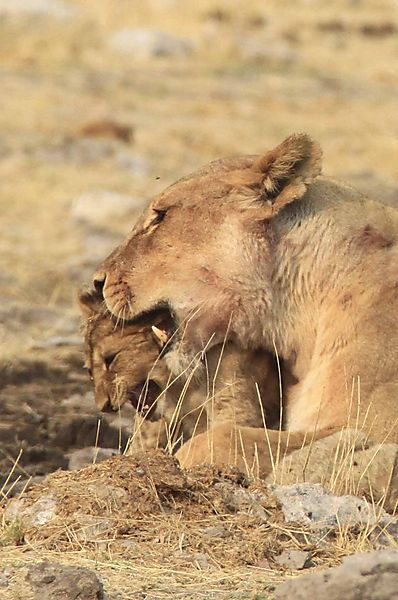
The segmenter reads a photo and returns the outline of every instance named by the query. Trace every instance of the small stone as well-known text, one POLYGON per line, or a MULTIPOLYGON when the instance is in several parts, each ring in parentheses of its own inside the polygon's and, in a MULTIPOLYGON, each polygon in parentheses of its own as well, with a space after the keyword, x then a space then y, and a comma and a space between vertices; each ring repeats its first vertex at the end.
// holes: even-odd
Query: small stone
POLYGON ((398 518, 389 516, 386 518, 382 518, 375 528, 370 532, 369 538, 372 543, 374 547, 379 548, 391 547, 396 548, 398 545, 398 518))
POLYGON ((41 526, 46 524, 56 517, 57 502, 56 498, 51 494, 40 497, 33 505, 27 506, 25 498, 12 498, 5 508, 5 519, 10 522, 14 521, 18 521, 27 526, 41 526))
POLYGON ((221 525, 217 525, 217 526, 208 527, 203 529, 202 532, 206 537, 215 538, 227 538, 231 536, 231 532, 226 529, 222 526, 221 525))
POLYGON ((97 464, 102 462, 113 456, 120 454, 119 451, 113 448, 87 447, 72 451, 69 456, 68 470, 78 470, 90 464, 97 464))
POLYGON ((373 507, 363 500, 354 496, 337 496, 330 494, 319 484, 311 484, 304 483, 284 486, 274 485, 270 487, 280 503, 286 521, 299 523, 303 525, 309 525, 317 528, 322 527, 331 527, 339 525, 374 524, 382 517, 388 515, 382 510, 376 515, 373 507))
POLYGON ((312 558, 311 552, 308 552, 296 549, 285 549, 280 555, 275 558, 275 562, 282 567, 287 569, 294 570, 301 570, 312 566, 311 556, 312 558))
POLYGON ((30 567, 26 579, 31 584, 34 594, 34 600, 74 600, 78 599, 85 600, 107 600, 102 583, 94 571, 86 568, 68 566, 56 563, 43 562, 30 567))
POLYGON ((75 513, 74 517, 79 525, 80 527, 75 529, 75 535, 77 540, 84 543, 89 542, 100 542, 104 539, 106 541, 110 534, 113 539, 116 525, 114 520, 106 518, 95 517, 88 514, 75 513))
POLYGON ((398 600, 398 550, 383 550, 370 553, 356 554, 345 558, 340 566, 318 572, 305 575, 285 582, 278 586, 274 592, 274 599, 279 600, 284 600, 289 597, 295 600, 318 600, 322 598, 329 600, 398 600))

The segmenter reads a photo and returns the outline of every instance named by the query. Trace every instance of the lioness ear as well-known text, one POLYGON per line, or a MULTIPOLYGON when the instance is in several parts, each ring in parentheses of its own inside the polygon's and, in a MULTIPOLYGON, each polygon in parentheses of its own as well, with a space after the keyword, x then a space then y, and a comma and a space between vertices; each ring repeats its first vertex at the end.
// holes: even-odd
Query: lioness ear
POLYGON ((101 309, 102 303, 102 298, 94 292, 90 291, 81 291, 78 295, 78 302, 82 313, 85 318, 91 317, 101 309))
POLYGON ((262 199, 271 203, 273 207, 273 212, 277 212, 285 205, 300 198, 304 195, 308 185, 321 173, 322 161, 322 152, 318 143, 313 141, 307 134, 293 134, 287 138, 278 146, 261 157, 253 164, 252 169, 258 177, 256 187, 260 187, 260 195, 262 199))
POLYGON ((250 198, 249 206, 253 207, 253 198, 256 202, 256 206, 262 203, 271 217, 284 206, 302 197, 305 193, 308 186, 321 172, 321 162, 322 152, 318 143, 313 141, 307 134, 293 134, 287 138, 279 145, 256 160, 249 168, 236 170, 229 173, 227 181, 233 188, 241 191, 243 195, 250 198))

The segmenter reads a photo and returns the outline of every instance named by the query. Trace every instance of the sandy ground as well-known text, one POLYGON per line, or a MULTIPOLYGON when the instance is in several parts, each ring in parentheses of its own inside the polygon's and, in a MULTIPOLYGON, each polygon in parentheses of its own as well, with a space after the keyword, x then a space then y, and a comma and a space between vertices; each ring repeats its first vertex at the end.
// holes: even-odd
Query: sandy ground
MULTIPOLYGON (((22 447, 23 451, 15 476, 42 475, 66 464, 69 449, 93 444, 97 436, 98 420, 82 365, 76 292, 88 280, 96 265, 130 229, 140 209, 151 196, 176 179, 212 159, 231 154, 263 152, 294 131, 306 131, 319 140, 324 150, 324 172, 347 180, 390 203, 398 203, 398 6, 395 0, 313 0, 227 1, 203 0, 189 4, 174 0, 150 0, 143 2, 100 0, 35 0, 12 2, 0 0, 0 402, 0 472, 3 484, 22 447), (109 199, 116 197, 120 210, 109 212, 109 199), (138 47, 136 29, 143 30, 138 47)), ((120 572, 120 598, 146 598, 144 581, 129 591, 124 578, 129 568, 120 555, 117 568, 107 553, 102 570, 117 588, 114 570, 120 572)), ((227 598, 238 580, 245 582, 245 570, 224 573, 221 565, 220 576, 230 583, 217 583, 209 596, 198 591, 206 586, 206 578, 192 572, 200 580, 194 597, 227 598)), ((7 547, 0 561, 25 564, 17 547, 7 547)), ((0 597, 29 598, 17 589, 21 578, 17 576, 15 586, 0 591, 0 597)), ((95 557, 81 549, 78 560, 96 562, 95 557)), ((76 560, 76 548, 62 554, 67 562, 76 560)), ((102 443, 118 447, 115 431, 107 438, 102 443)), ((40 557, 40 547, 29 548, 33 561, 40 557)), ((177 588, 187 584, 183 575, 174 577, 177 588)), ((158 597, 169 597, 166 588, 162 592, 158 597)))

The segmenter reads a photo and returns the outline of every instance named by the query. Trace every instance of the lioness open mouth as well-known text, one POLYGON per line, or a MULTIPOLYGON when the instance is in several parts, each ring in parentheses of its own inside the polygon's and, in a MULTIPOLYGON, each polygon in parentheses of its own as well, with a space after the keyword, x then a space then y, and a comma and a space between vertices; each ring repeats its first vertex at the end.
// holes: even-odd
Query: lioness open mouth
POLYGON ((177 338, 177 332, 179 328, 176 316, 168 304, 163 304, 138 315, 134 320, 134 322, 144 322, 151 326, 153 337, 160 349, 162 356, 170 350, 177 338))

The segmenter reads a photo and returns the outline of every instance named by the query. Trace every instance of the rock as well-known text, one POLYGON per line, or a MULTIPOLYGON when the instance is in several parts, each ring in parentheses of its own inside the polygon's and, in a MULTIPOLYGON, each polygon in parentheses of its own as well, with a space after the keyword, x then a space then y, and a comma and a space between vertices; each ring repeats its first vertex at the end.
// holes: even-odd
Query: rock
POLYGON ((4 568, 0 569, 0 588, 5 588, 9 586, 9 580, 12 575, 13 575, 14 571, 13 569, 5 567, 7 568, 4 568))
POLYGON ((5 497, 10 498, 18 496, 32 487, 32 486, 42 482, 45 477, 43 474, 39 476, 33 476, 27 479, 23 479, 14 484, 14 483, 9 486, 5 489, 5 497))
POLYGON ((211 538, 227 538, 231 536, 231 532, 227 530, 227 529, 220 525, 215 525, 217 526, 208 527, 203 529, 202 532, 204 536, 211 538))
POLYGON ((398 518, 389 516, 386 518, 382 518, 375 528, 370 532, 369 538, 373 546, 377 548, 389 547, 390 546, 397 548, 398 544, 398 518))
POLYGON ((284 600, 288 598, 294 598, 294 600, 318 600, 323 597, 329 600, 398 600, 398 550, 383 550, 370 553, 356 554, 345 558, 340 566, 320 572, 305 575, 283 583, 277 587, 274 593, 275 600, 284 600))
POLYGON ((282 567, 287 569, 294 570, 301 570, 312 566, 311 556, 312 557, 311 553, 304 551, 296 549, 285 549, 280 555, 275 558, 275 562, 282 567))
POLYGON ((102 541, 108 542, 110 536, 108 535, 116 526, 116 522, 112 519, 96 517, 88 514, 78 513, 74 515, 76 522, 80 527, 74 530, 74 534, 77 540, 84 543, 90 542, 94 542, 98 543, 102 541))
POLYGON ((310 483, 321 483, 325 488, 342 493, 352 492, 357 496, 364 496, 374 498, 376 502, 382 499, 386 510, 393 509, 398 498, 398 477, 397 473, 398 457, 398 444, 375 444, 369 445, 364 435, 353 430, 346 430, 314 442, 310 445, 289 454, 266 479, 267 483, 280 482, 286 484, 292 484, 304 481, 310 483))
POLYGON ((365 501, 354 496, 337 496, 330 494, 319 484, 303 483, 283 486, 277 485, 271 486, 272 491, 279 501, 286 521, 317 527, 328 527, 359 524, 375 524, 380 517, 386 517, 387 513, 381 509, 377 516, 374 508, 365 501))
POLYGON ((4 515, 7 522, 19 521, 23 527, 34 527, 44 525, 56 517, 57 502, 56 498, 51 494, 42 496, 31 505, 27 505, 26 497, 20 498, 13 498, 6 506, 4 515))
POLYGON ((69 456, 68 470, 77 470, 89 464, 97 464, 115 455, 119 454, 119 451, 113 448, 87 447, 72 451, 69 456))
POLYGON ((59 0, 12 0, 11 2, 8 0, 0 0, 0 17, 50 17, 60 19, 68 19, 78 14, 79 12, 78 8, 69 4, 64 3, 59 0))
POLYGON ((164 32, 148 29, 136 28, 123 28, 112 35, 109 41, 109 45, 111 49, 121 53, 130 54, 134 57, 134 60, 142 60, 160 57, 184 57, 190 54, 194 49, 194 45, 192 41, 187 38, 178 37, 164 32))
POLYGON ((81 567, 68 566, 56 563, 44 562, 30 566, 28 571, 27 580, 31 585, 34 593, 34 600, 107 600, 102 583, 94 571, 81 567))
POLYGON ((255 490, 253 492, 243 488, 237 488, 225 482, 219 482, 214 485, 215 489, 219 490, 221 496, 228 510, 235 512, 246 512, 254 514, 262 521, 267 521, 268 517, 267 513, 263 507, 261 502, 266 502, 267 498, 259 491, 255 490))
POLYGON ((200 553, 189 554, 191 553, 181 553, 180 556, 183 560, 189 563, 193 563, 199 570, 213 570, 209 562, 209 554, 198 552, 200 553))
POLYGON ((99 190, 86 193, 74 200, 71 207, 71 214, 73 218, 80 223, 93 227, 104 226, 109 226, 109 221, 116 218, 131 217, 146 205, 146 200, 141 198, 133 197, 106 190, 99 190))

